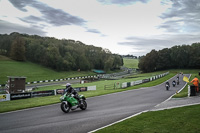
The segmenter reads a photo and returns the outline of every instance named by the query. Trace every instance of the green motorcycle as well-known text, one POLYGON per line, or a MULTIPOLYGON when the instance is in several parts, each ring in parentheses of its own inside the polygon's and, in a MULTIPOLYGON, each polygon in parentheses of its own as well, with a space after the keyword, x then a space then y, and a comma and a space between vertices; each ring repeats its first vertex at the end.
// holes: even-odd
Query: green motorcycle
POLYGON ((60 97, 61 105, 61 110, 66 113, 67 113, 71 110, 77 110, 75 109, 79 108, 83 110, 86 110, 87 106, 86 99, 83 95, 78 95, 80 100, 79 102, 75 97, 74 99, 74 95, 70 93, 66 93, 60 97))

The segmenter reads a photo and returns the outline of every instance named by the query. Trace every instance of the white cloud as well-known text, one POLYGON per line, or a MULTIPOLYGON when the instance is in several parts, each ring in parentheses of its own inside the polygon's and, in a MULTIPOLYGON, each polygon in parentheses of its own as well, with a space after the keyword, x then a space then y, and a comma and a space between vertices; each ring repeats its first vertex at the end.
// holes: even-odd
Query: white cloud
POLYGON ((74 0, 17 0, 0 0, 0 23, 1 33, 8 33, 16 31, 24 33, 24 32, 46 36, 55 37, 61 39, 71 39, 78 40, 86 44, 100 47, 107 48, 113 53, 125 54, 142 55, 151 51, 151 49, 161 49, 165 47, 170 47, 174 45, 178 45, 192 43, 200 40, 198 37, 200 34, 199 30, 200 28, 199 23, 200 17, 199 8, 200 2, 197 0, 190 1, 186 0, 179 0, 175 1, 165 0, 161 1, 157 0, 83 0, 78 1, 74 0))

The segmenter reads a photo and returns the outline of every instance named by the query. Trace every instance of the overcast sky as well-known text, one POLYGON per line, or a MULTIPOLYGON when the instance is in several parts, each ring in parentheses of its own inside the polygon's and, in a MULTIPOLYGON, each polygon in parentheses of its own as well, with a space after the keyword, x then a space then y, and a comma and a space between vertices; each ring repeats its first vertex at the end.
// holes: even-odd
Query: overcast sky
POLYGON ((169 48, 175 45, 190 44, 197 42, 200 42, 200 0, 0 0, 0 34, 9 34, 13 32, 25 33, 33 36, 34 34, 42 36, 54 37, 60 39, 71 39, 82 42, 88 45, 92 45, 109 49, 112 53, 123 54, 123 55, 130 54, 138 56, 144 55, 154 49, 159 50, 165 48, 169 48))

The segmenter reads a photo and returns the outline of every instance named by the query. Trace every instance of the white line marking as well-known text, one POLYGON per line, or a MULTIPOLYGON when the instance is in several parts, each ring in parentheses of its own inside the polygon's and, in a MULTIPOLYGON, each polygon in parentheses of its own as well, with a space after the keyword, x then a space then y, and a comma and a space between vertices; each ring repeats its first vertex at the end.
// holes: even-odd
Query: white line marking
POLYGON ((159 111, 167 109, 170 109, 182 107, 195 105, 199 105, 200 103, 193 103, 191 104, 187 104, 175 106, 163 108, 157 109, 153 110, 155 109, 151 110, 149 111, 159 111))
POLYGON ((142 111, 133 115, 130 116, 120 120, 112 123, 103 127, 99 128, 89 132, 87 133, 93 133, 104 128, 111 126, 118 123, 126 120, 139 115, 143 113, 150 111, 148 110, 144 110, 146 111, 142 111))

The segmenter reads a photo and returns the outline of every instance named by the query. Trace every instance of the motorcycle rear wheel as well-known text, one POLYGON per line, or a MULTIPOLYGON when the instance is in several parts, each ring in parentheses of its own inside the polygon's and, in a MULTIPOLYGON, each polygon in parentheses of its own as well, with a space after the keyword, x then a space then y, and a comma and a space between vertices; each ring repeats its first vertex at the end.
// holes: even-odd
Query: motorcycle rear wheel
POLYGON ((62 102, 61 105, 61 110, 66 113, 68 113, 70 111, 71 107, 67 104, 64 102, 62 102))
POLYGON ((83 110, 86 110, 87 106, 87 104, 85 100, 83 100, 82 103, 83 104, 79 107, 83 110))
POLYGON ((167 92, 169 89, 169 87, 166 87, 167 92))

